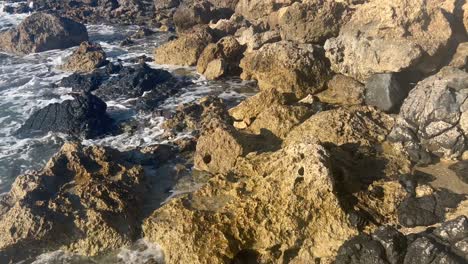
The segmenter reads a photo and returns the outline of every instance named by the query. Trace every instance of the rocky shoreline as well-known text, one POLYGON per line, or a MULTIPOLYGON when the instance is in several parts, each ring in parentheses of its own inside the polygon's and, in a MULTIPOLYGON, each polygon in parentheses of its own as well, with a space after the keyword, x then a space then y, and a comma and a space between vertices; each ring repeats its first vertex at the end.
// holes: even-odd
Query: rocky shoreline
POLYGON ((11 12, 33 12, 18 27, 0 33, 0 51, 18 56, 55 49, 78 48, 56 69, 72 73, 55 84, 72 88, 72 99, 49 105, 34 112, 15 134, 19 138, 50 133, 64 133, 70 138, 42 169, 25 173, 17 177, 10 191, 0 197, 0 263, 31 263, 38 254, 59 250, 80 256, 80 263, 100 263, 96 259, 142 239, 162 247, 165 263, 405 263, 466 263, 468 259, 468 37, 468 2, 456 0, 301 0, 184 0, 62 1, 36 0, 5 10, 11 12), (191 81, 149 66, 149 61, 157 64, 193 67, 208 80, 238 78, 257 82, 258 93, 233 106, 214 96, 179 105, 173 113, 159 108, 162 102, 178 95, 191 81), (107 114, 107 103, 118 98, 131 99, 137 111, 164 117, 164 143, 122 151, 107 147, 82 145, 83 140, 119 134, 131 128, 131 124, 120 123, 107 114), (133 66, 109 61, 100 44, 90 42, 84 23, 104 23, 141 25, 140 31, 122 41, 123 46, 161 31, 174 31, 169 41, 155 48, 153 58, 137 57, 133 66), (437 170, 425 175, 422 169, 445 163, 454 176, 444 188, 430 180, 445 178, 437 170))

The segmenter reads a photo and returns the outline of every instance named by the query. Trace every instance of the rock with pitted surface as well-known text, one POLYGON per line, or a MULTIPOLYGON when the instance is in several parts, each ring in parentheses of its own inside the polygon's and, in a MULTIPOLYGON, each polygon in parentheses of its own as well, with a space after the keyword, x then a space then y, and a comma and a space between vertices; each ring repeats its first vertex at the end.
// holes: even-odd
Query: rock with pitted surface
POLYGON ((405 264, 418 264, 441 263, 461 264, 468 262, 468 248, 466 245, 466 239, 468 235, 468 220, 466 216, 460 216, 458 218, 445 222, 439 227, 433 230, 429 229, 423 232, 417 234, 405 235, 393 228, 389 227, 381 228, 370 235, 360 235, 353 238, 348 241, 341 246, 334 263, 339 264, 372 264, 376 263, 405 264))
POLYGON ((278 26, 282 39, 302 43, 324 43, 328 38, 335 37, 338 35, 340 28, 346 21, 348 19, 346 15, 346 6, 342 3, 334 1, 314 1, 302 2, 297 2, 287 7, 282 8, 278 11, 270 15, 270 27, 278 26))
POLYGON ((236 13, 243 16, 247 19, 251 21, 264 18, 265 19, 273 12, 279 10, 282 6, 287 6, 296 1, 293 0, 239 0, 239 1, 236 7, 236 13))
MULTIPOLYGON (((465 43, 460 43, 457 48, 456 53, 454 54, 449 66, 455 67, 463 70, 468 71, 468 42, 463 42, 465 43)), ((468 14, 468 9, 467 12, 468 14)))
POLYGON ((402 143, 414 161, 424 163, 430 162, 429 153, 446 159, 459 158, 467 148, 468 124, 465 120, 468 120, 468 73, 458 69, 449 67, 445 67, 440 72, 421 81, 416 86, 409 94, 407 98, 402 105, 397 123, 391 134, 391 139, 402 143))
POLYGON ((161 64, 165 64, 187 66, 195 66, 201 54, 207 45, 215 41, 209 28, 205 27, 197 27, 186 33, 182 34, 176 39, 166 43, 156 48, 154 52, 154 58, 156 63, 161 64))
POLYGON ((321 102, 332 104, 347 105, 360 105, 364 103, 365 92, 364 85, 357 81, 349 77, 340 74, 336 74, 327 84, 327 89, 320 93, 316 95, 321 102))
POLYGON ((224 76, 228 76, 239 75, 241 71, 239 67, 239 63, 243 55, 245 47, 239 44, 237 40, 234 37, 231 36, 220 39, 216 44, 212 43, 207 46, 201 54, 198 60, 197 65, 197 70, 200 74, 204 74, 206 78, 210 80, 217 79, 224 76), (215 67, 217 64, 221 64, 222 67, 217 72, 215 67))
POLYGON ((416 71, 424 73, 429 73, 437 69, 446 57, 451 41, 453 31, 450 24, 450 18, 454 16, 455 11, 440 8, 454 0, 416 0, 412 1, 400 0, 374 0, 359 6, 353 14, 351 20, 342 27, 338 37, 327 40, 325 47, 327 56, 330 60, 334 71, 354 78, 364 83, 372 74, 379 73, 410 71, 416 71))
POLYGON ((263 45, 276 42, 281 41, 281 37, 280 33, 276 30, 271 30, 263 32, 258 30, 253 26, 245 27, 241 28, 236 32, 237 40, 243 45, 247 45, 247 51, 250 52, 260 49, 263 45))
POLYGON ((16 132, 16 135, 20 137, 26 137, 40 135, 44 135, 50 132, 57 132, 64 133, 73 137, 85 139, 91 138, 95 138, 110 132, 112 127, 112 119, 106 113, 107 106, 100 98, 88 93, 87 94, 75 95, 73 100, 66 100, 60 103, 54 103, 47 106, 34 112, 16 132))
POLYGON ((97 68, 101 67, 107 63, 106 54, 100 45, 89 42, 84 42, 80 44, 78 49, 74 51, 72 55, 68 57, 66 62, 60 66, 60 69, 68 71, 79 72, 90 72, 97 68))
POLYGON ((60 249, 86 256, 92 256, 117 249, 130 243, 136 238, 139 232, 138 216, 141 212, 143 197, 146 190, 145 183, 145 173, 140 161, 134 158, 144 154, 133 155, 129 152, 123 153, 110 148, 93 146, 86 147, 73 143, 66 143, 62 148, 47 164, 42 170, 21 175, 15 181, 10 192, 0 198, 0 262, 9 263, 27 259, 29 256, 60 249))
POLYGON ((303 98, 309 94, 313 94, 323 89, 324 85, 329 77, 329 71, 325 60, 319 49, 310 44, 297 44, 290 42, 283 41, 271 44, 266 44, 258 50, 246 53, 240 64, 243 71, 241 77, 244 79, 253 79, 258 81, 259 88, 262 90, 275 89, 282 93, 292 93, 299 99, 303 98))
POLYGON ((35 13, 28 17, 16 28, 0 33, 0 50, 2 51, 20 54, 36 53, 56 49, 63 49, 78 45, 84 41, 88 41, 88 34, 85 26, 79 23, 67 18, 60 17, 56 15, 44 13, 35 13))

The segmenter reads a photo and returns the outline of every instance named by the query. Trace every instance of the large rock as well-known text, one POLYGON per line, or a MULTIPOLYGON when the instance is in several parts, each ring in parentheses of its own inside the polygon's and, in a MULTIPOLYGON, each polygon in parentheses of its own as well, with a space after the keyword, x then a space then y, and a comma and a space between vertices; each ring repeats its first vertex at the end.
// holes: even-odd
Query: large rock
POLYGON ((270 15, 270 22, 271 26, 278 26, 283 40, 288 40, 301 43, 322 43, 329 38, 337 36, 341 26, 346 20, 346 9, 344 4, 334 1, 319 1, 315 0, 302 3, 298 2, 295 3, 290 6, 282 8, 277 12, 270 15))
POLYGON ((72 20, 51 14, 41 13, 35 13, 28 17, 15 29, 0 33, 0 51, 23 54, 33 53, 56 49, 63 49, 78 45, 82 42, 88 40, 88 34, 85 26, 72 20))
POLYGON ((238 160, 238 164, 232 168, 232 173, 214 176, 208 183, 196 192, 173 200, 152 214, 143 224, 143 229, 146 239, 159 244, 164 251, 166 263, 281 263, 285 262, 308 263, 313 262, 317 258, 325 259, 331 257, 344 240, 357 233, 355 228, 350 225, 335 193, 334 179, 329 167, 329 154, 322 146, 311 143, 304 142, 272 153, 252 154, 238 160))
POLYGON ((370 77, 367 81, 365 87, 365 101, 367 105, 374 106, 383 111, 388 112, 398 112, 398 109, 401 105, 406 97, 408 93, 406 87, 402 85, 395 75, 390 73, 385 73, 383 74, 376 74, 370 77))
POLYGON ((400 0, 373 0, 357 8, 350 21, 343 26, 338 37, 330 39, 325 43, 326 55, 330 60, 334 71, 350 76, 362 82, 375 73, 398 72, 409 70, 427 73, 434 71, 445 58, 453 32, 448 18, 454 15, 448 10, 444 10, 440 7, 453 1, 449 0, 440 1, 436 0, 416 0, 412 1, 400 0))
POLYGON ((33 113, 17 131, 16 134, 21 137, 25 137, 39 135, 43 135, 49 132, 58 132, 67 134, 74 137, 87 139, 97 137, 109 132, 112 125, 112 120, 106 113, 107 106, 102 100, 95 96, 90 94, 84 94, 82 95, 74 95, 74 100, 66 100, 60 103, 51 104, 33 113))
POLYGON ((236 32, 237 39, 242 45, 246 45, 247 47, 246 51, 251 52, 259 49, 264 45, 270 43, 274 43, 280 41, 281 37, 280 33, 276 30, 271 30, 263 32, 257 29, 253 26, 241 28, 236 32))
POLYGON ((468 111, 468 74, 462 70, 446 67, 436 74, 418 83, 415 88, 411 91, 401 107, 400 113, 396 127, 392 130, 391 139, 394 141, 402 142, 414 161, 425 162, 429 162, 428 152, 446 159, 457 158, 461 156, 467 147, 468 126, 465 121, 468 111))
POLYGON ((454 67, 468 71, 468 42, 463 42, 465 43, 460 43, 457 48, 456 53, 454 54, 452 59, 448 66, 450 66, 454 67))
POLYGON ((185 31, 191 29, 193 26, 201 24, 208 24, 213 18, 212 5, 208 1, 204 0, 196 0, 194 1, 190 1, 184 2, 178 7, 173 16, 173 20, 176 27, 179 32, 185 31))
POLYGON ((177 39, 164 44, 156 48, 154 52, 155 62, 159 64, 164 64, 188 66, 192 66, 196 65, 200 55, 208 44, 215 41, 209 29, 202 27, 198 27, 189 32, 180 35, 177 39))
POLYGON ((109 148, 99 147, 84 147, 78 144, 67 143, 47 164, 42 170, 19 176, 15 181, 10 192, 0 198, 0 263, 13 263, 33 255, 60 249, 84 255, 92 256, 117 249, 131 243, 139 233, 138 214, 140 216, 145 189, 145 173, 143 168, 130 152, 122 153, 109 148))
POLYGON ((239 64, 244 52, 245 47, 239 44, 237 40, 234 37, 231 36, 220 39, 216 44, 209 44, 204 50, 201 54, 198 60, 197 65, 197 70, 200 74, 204 74, 207 79, 211 80, 219 78, 224 76, 235 75, 239 75, 241 71, 239 67, 239 64), (223 67, 218 68, 214 68, 216 62, 220 62, 223 67))
POLYGON ((340 74, 336 74, 327 84, 327 89, 320 93, 316 95, 321 102, 332 104, 349 105, 359 105, 364 103, 365 93, 364 85, 357 81, 349 77, 340 74))
POLYGON ((78 49, 74 51, 64 64, 60 66, 60 69, 68 71, 79 72, 89 72, 104 65, 107 61, 106 60, 106 55, 102 48, 99 44, 95 44, 88 42, 84 42, 80 44, 78 49))
POLYGON ((292 93, 299 99, 311 94, 315 93, 321 90, 328 78, 329 72, 325 61, 324 61, 320 51, 311 44, 295 44, 291 42, 282 41, 277 43, 267 44, 258 50, 246 54, 242 60, 240 65, 243 70, 241 77, 244 79, 256 79, 261 90, 275 89, 283 93, 292 93))
POLYGON ((286 6, 292 4, 295 0, 239 0, 239 1, 236 7, 236 13, 243 16, 249 20, 255 20, 263 18, 267 18, 272 12, 276 11, 282 7, 282 6, 286 6))

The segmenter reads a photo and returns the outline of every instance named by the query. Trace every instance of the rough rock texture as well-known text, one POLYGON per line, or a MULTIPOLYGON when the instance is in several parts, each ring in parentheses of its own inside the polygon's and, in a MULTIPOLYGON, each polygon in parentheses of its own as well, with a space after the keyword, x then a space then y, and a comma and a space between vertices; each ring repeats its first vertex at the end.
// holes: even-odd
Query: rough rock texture
POLYGON ((460 43, 450 63, 449 62, 449 66, 455 67, 463 70, 468 71, 468 42, 463 42, 465 43, 460 43))
POLYGON ((19 176, 15 181, 10 192, 0 198, 0 262, 5 263, 13 262, 26 258, 30 255, 52 250, 63 249, 84 255, 94 255, 119 248, 130 243, 138 235, 139 229, 137 217, 142 204, 142 198, 145 190, 144 183, 144 171, 141 165, 137 165, 137 161, 132 161, 131 156, 112 149, 100 147, 85 147, 72 143, 67 143, 47 164, 42 170, 19 176))
POLYGON ((164 251, 167 263, 271 263, 281 263, 293 261, 300 263, 309 263, 316 258, 328 258, 348 238, 356 233, 355 228, 351 227, 336 195, 333 176, 328 166, 329 154, 322 146, 305 142, 272 153, 252 154, 238 160, 238 165, 232 168, 233 172, 227 175, 215 175, 204 187, 192 194, 175 199, 153 213, 144 223, 143 230, 146 238, 161 245, 164 251))
POLYGON ((276 11, 282 7, 282 6, 286 6, 292 4, 295 0, 239 0, 235 10, 237 14, 244 16, 247 20, 255 20, 268 17, 272 12, 276 11))
POLYGON ((302 98, 306 96, 317 92, 323 89, 324 84, 327 80, 329 74, 326 63, 322 58, 320 51, 310 44, 297 44, 282 41, 277 43, 267 44, 258 50, 246 54, 242 60, 240 66, 243 70, 241 77, 244 79, 256 79, 261 90, 275 89, 283 93, 293 93, 298 98, 302 98))
POLYGON ((244 46, 240 45, 234 37, 230 36, 221 39, 215 44, 209 44, 204 50, 201 54, 198 60, 197 65, 197 70, 200 74, 204 74, 207 79, 211 80, 230 75, 239 75, 241 71, 239 67, 239 63, 243 55, 242 54, 245 50, 244 46), (223 65, 217 72, 217 68, 213 68, 215 63, 223 65))
POLYGON ((250 52, 260 49, 264 45, 270 43, 274 43, 280 41, 281 37, 279 31, 273 30, 262 32, 256 29, 252 26, 245 28, 241 28, 236 32, 237 40, 243 45, 247 45, 247 51, 250 52))
POLYGON ((88 40, 88 34, 85 26, 72 20, 54 15, 43 13, 34 13, 23 21, 16 29, 12 29, 5 32, 0 33, 0 51, 22 54, 35 53, 55 49, 63 49, 78 45, 82 42, 88 40))
POLYGON ((329 38, 337 36, 341 26, 346 20, 345 13, 346 9, 344 4, 340 2, 315 0, 302 3, 298 2, 295 3, 290 6, 282 8, 277 12, 270 15, 270 27, 278 26, 282 39, 302 43, 322 43, 329 38))
POLYGON ((452 29, 449 22, 449 17, 453 16, 453 11, 449 14, 448 10, 442 10, 441 6, 453 0, 416 0, 412 1, 402 0, 373 0, 357 8, 350 21, 343 26, 338 37, 330 39, 325 43, 326 55, 330 60, 334 71, 350 76, 362 82, 375 73, 396 72, 407 70, 414 70, 426 73, 434 71, 445 57, 452 35, 452 29))
POLYGON ((415 264, 446 263, 460 264, 468 262, 468 247, 466 247, 466 239, 468 235, 468 218, 465 216, 461 216, 453 220, 445 222, 439 227, 432 231, 428 229, 424 232, 406 236, 395 229, 390 227, 385 227, 378 230, 370 235, 360 235, 355 237, 343 244, 338 251, 338 255, 334 263, 338 264, 367 263, 415 264))
POLYGON ((211 5, 208 1, 204 0, 196 0, 194 1, 190 1, 184 2, 178 7, 173 16, 173 20, 175 25, 178 32, 182 32, 191 29, 193 26, 201 24, 208 24, 213 17, 213 13, 211 9, 211 5))
POLYGON ((399 80, 396 78, 395 74, 387 73, 377 74, 371 76, 367 81, 365 87, 365 103, 368 105, 374 106, 383 111, 388 112, 396 112, 403 102, 406 97, 408 92, 404 86, 400 84, 399 80))
POLYGON ((210 32, 207 28, 200 27, 192 30, 190 33, 182 34, 177 39, 164 44, 155 49, 154 54, 155 58, 155 62, 159 64, 166 64, 188 66, 192 66, 196 65, 200 55, 208 44, 214 42, 214 39, 210 32))
POLYGON ((74 95, 74 100, 66 100, 60 103, 54 103, 47 106, 34 112, 16 132, 16 136, 24 137, 40 135, 44 135, 50 132, 58 132, 67 134, 74 137, 85 139, 98 137, 106 133, 110 132, 112 125, 112 119, 106 113, 107 106, 102 100, 95 96, 90 94, 85 94, 81 95, 74 95))
POLYGON ((84 42, 80 44, 78 49, 74 51, 72 55, 67 59, 66 63, 60 66, 60 69, 68 71, 79 72, 89 72, 104 65, 107 61, 106 60, 106 55, 102 48, 99 44, 96 44, 88 42, 84 42))
POLYGON ((402 142, 413 160, 425 163, 431 161, 427 153, 431 153, 440 157, 448 159, 460 157, 467 148, 467 143, 468 127, 466 122, 466 118, 468 110, 468 74, 458 69, 446 67, 437 74, 427 78, 417 84, 415 88, 411 91, 401 107, 400 113, 396 127, 392 130, 391 139, 394 141, 402 142))
POLYGON ((321 102, 332 104, 347 105, 359 105, 364 103, 365 90, 363 85, 357 81, 349 77, 340 74, 336 74, 327 84, 327 89, 320 93, 316 95, 321 102))

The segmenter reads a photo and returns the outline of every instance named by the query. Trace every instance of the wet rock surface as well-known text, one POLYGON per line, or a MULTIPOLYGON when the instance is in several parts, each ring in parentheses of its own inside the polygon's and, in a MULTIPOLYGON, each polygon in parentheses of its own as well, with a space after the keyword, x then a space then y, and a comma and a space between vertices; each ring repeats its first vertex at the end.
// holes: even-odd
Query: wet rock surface
POLYGON ((26 137, 36 135, 44 135, 50 132, 57 132, 64 133, 73 137, 84 139, 94 138, 110 132, 112 127, 112 119, 106 113, 107 106, 102 100, 95 96, 88 93, 89 94, 74 95, 74 100, 66 100, 61 103, 54 103, 36 111, 26 121, 16 132, 17 136, 22 137, 26 137))
POLYGON ((34 53, 39 52, 56 49, 63 49, 78 45, 82 42, 88 40, 88 34, 85 26, 70 19, 61 17, 55 15, 44 13, 34 13, 23 21, 16 29, 12 29, 5 32, 0 33, 0 50, 6 52, 22 54, 34 53))

